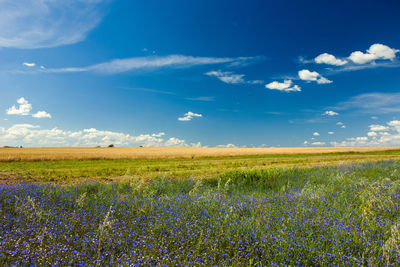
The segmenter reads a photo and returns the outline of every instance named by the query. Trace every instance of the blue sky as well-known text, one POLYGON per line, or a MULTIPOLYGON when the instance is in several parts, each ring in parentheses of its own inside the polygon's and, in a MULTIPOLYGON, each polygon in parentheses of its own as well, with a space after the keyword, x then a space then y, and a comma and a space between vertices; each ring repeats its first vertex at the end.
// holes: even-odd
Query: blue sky
POLYGON ((325 146, 400 146, 400 26, 398 1, 245 1, 182 1, 76 0, 72 1, 28 0, 15 1, 5 0, 0 2, 0 145, 47 146, 92 146, 114 144, 118 146, 226 146, 230 147, 325 146))

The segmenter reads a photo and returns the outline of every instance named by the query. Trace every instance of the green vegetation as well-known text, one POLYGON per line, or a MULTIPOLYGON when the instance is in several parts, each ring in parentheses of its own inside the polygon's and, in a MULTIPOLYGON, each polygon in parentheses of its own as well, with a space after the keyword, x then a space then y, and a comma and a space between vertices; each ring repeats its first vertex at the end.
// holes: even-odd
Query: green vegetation
POLYGON ((103 181, 108 182, 121 179, 128 175, 149 179, 157 177, 165 177, 177 179, 192 179, 217 178, 228 172, 239 170, 240 171, 281 167, 309 167, 323 165, 335 165, 354 162, 371 161, 386 159, 400 159, 400 149, 391 151, 369 152, 365 153, 353 152, 318 154, 284 154, 228 157, 213 157, 173 159, 127 159, 105 160, 71 160, 41 161, 22 161, 0 162, 0 182, 9 183, 24 181, 29 182, 78 183, 86 181, 103 181))
POLYGON ((112 183, 86 183, 67 186, 27 184, 0 186, 0 264, 4 266, 13 265, 159 265, 214 265, 223 266, 300 265, 309 266, 336 265, 367 266, 398 265, 400 261, 400 161, 381 161, 377 162, 308 168, 287 167, 229 171, 218 177, 199 179, 174 179, 163 177, 149 179, 127 173, 120 181, 112 183))

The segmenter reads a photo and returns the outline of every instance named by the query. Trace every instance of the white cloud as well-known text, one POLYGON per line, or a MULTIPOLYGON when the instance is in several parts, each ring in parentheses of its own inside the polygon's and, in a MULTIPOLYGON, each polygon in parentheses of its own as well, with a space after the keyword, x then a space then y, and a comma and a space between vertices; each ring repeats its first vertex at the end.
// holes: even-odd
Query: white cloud
POLYGON ((324 115, 331 116, 336 116, 340 114, 334 111, 329 110, 325 112, 324 115))
POLYGON ((215 147, 220 148, 235 148, 239 147, 233 144, 227 144, 225 145, 218 145, 215 147))
POLYGON ((165 135, 165 133, 164 132, 160 132, 160 133, 150 135, 153 137, 161 137, 165 135))
POLYGON ((51 118, 51 114, 50 114, 45 111, 38 111, 37 113, 33 114, 32 113, 32 117, 37 118, 51 118))
POLYGON ((181 121, 190 121, 195 117, 202 117, 202 114, 200 114, 194 113, 190 111, 186 113, 185 112, 184 117, 179 117, 178 120, 181 121))
POLYGON ((376 116, 371 116, 371 119, 376 120, 380 119, 376 116))
POLYGON ((31 63, 25 62, 21 64, 25 65, 23 66, 30 67, 34 67, 37 65, 33 62, 31 63))
POLYGON ((334 133, 335 132, 331 131, 327 133, 330 135, 333 135, 334 133))
POLYGON ((64 0, 55 1, 51 0, 2 0, 0 3, 0 47, 27 48, 27 49, 49 47, 53 47, 76 43, 84 40, 89 32, 98 25, 104 15, 101 8, 109 1, 103 0, 72 0, 68 1, 64 0))
POLYGON ((35 118, 51 118, 51 115, 45 111, 38 111, 37 113, 31 114, 32 106, 25 98, 22 97, 18 99, 17 102, 19 105, 17 108, 16 105, 14 105, 6 110, 6 114, 11 115, 15 115, 26 116, 30 115, 35 118))
POLYGON ((223 82, 225 83, 232 84, 245 83, 245 80, 242 78, 246 75, 242 74, 236 74, 232 72, 213 71, 212 71, 205 73, 205 75, 212 76, 217 78, 223 82))
POLYGON ((295 86, 291 87, 293 83, 292 80, 284 80, 283 84, 277 81, 274 81, 264 86, 267 88, 273 90, 278 90, 288 92, 297 91, 301 91, 301 88, 297 85, 293 85, 295 86))
POLYGON ((8 109, 6 110, 6 114, 11 115, 18 115, 25 116, 30 115, 30 111, 32 110, 32 105, 24 98, 22 97, 18 99, 17 102, 20 105, 17 107, 14 105, 8 109))
POLYGON ((388 123, 389 126, 398 127, 400 126, 400 121, 398 120, 393 120, 389 122, 388 123))
POLYGON ((327 53, 323 53, 316 57, 314 60, 317 64, 327 64, 331 65, 340 66, 344 65, 348 63, 346 60, 337 59, 336 57, 332 55, 327 53))
POLYGON ((60 73, 65 72, 95 72, 105 74, 113 74, 136 70, 147 71, 157 70, 163 68, 187 68, 195 66, 228 63, 237 63, 255 60, 255 57, 220 58, 214 57, 199 57, 179 55, 170 55, 166 56, 153 56, 137 57, 121 59, 117 59, 106 62, 84 67, 49 68, 44 71, 49 72, 56 72, 60 73))
POLYGON ((366 53, 359 51, 352 52, 349 58, 353 63, 358 64, 363 64, 371 62, 379 59, 384 60, 394 60, 396 57, 396 53, 400 51, 400 50, 394 49, 382 44, 372 44, 366 53))
POLYGON ((329 80, 326 78, 321 76, 317 81, 318 84, 328 84, 334 82, 330 80, 329 80))
POLYGON ((337 122, 336 125, 343 125, 345 124, 341 122, 337 122))
POLYGON ((308 141, 304 141, 303 144, 306 145, 310 143, 308 141))
POLYGON ((165 141, 165 146, 170 147, 183 147, 187 146, 185 140, 180 139, 178 138, 173 137, 169 138, 169 139, 165 141))
POLYGON ((317 132, 315 132, 314 131, 313 136, 319 136, 321 135, 317 132))
POLYGON ((349 59, 355 63, 356 64, 363 64, 367 63, 376 59, 376 56, 368 53, 364 53, 360 51, 355 51, 354 53, 353 51, 349 57, 349 59))
POLYGON ((222 82, 230 84, 241 84, 245 83, 252 84, 259 84, 264 82, 260 80, 254 80, 248 81, 244 79, 245 74, 236 74, 232 72, 224 72, 219 70, 217 71, 210 71, 204 74, 213 77, 215 77, 222 81, 222 82))
POLYGON ((344 125, 342 125, 341 128, 345 129, 347 127, 344 125))
POLYGON ((369 126, 370 130, 371 131, 375 132, 380 131, 386 131, 390 128, 388 126, 378 125, 371 125, 369 126))
POLYGON ((298 71, 298 75, 301 80, 310 81, 315 81, 319 84, 326 84, 331 83, 333 82, 329 80, 322 76, 317 72, 316 71, 312 71, 312 72, 306 69, 305 69, 298 71))
POLYGON ((85 129, 78 131, 67 131, 56 128, 48 129, 42 129, 38 126, 29 124, 16 124, 7 129, 0 129, 0 145, 18 146, 21 145, 30 147, 51 146, 105 146, 112 144, 119 146, 180 146, 184 147, 195 146, 201 146, 201 143, 188 144, 183 140, 175 137, 163 138, 166 133, 142 134, 137 136, 133 136, 129 134, 118 132, 97 130, 93 128, 85 129))
POLYGON ((400 121, 396 120, 393 120, 386 123, 386 125, 370 125, 369 130, 366 135, 361 137, 352 137, 340 142, 332 142, 331 144, 335 146, 395 146, 400 146, 400 121))
POLYGON ((394 49, 382 44, 374 44, 366 51, 369 53, 374 55, 379 59, 385 59, 392 60, 396 58, 396 53, 399 52, 400 52, 400 50, 394 49))
POLYGON ((310 144, 314 145, 318 145, 317 146, 321 145, 325 145, 327 143, 323 142, 314 142, 310 144))
POLYGON ((312 72, 306 69, 303 69, 298 72, 300 79, 308 81, 316 81, 319 75, 319 73, 314 71, 312 72))
POLYGON ((355 96, 351 98, 347 101, 339 103, 334 109, 342 110, 351 109, 358 110, 363 113, 383 114, 390 113, 395 113, 400 112, 400 93, 366 93, 368 94, 363 94, 355 96))

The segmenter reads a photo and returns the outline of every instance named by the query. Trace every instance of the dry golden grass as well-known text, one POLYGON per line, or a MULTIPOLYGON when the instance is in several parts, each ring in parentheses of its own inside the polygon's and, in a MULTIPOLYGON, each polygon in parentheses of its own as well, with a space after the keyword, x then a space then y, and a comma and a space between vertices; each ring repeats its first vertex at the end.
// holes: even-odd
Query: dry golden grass
POLYGON ((0 161, 28 161, 51 160, 88 159, 159 159, 188 158, 213 157, 242 156, 253 155, 295 154, 314 154, 327 153, 350 152, 373 152, 393 150, 399 150, 399 148, 391 148, 385 147, 375 148, 336 148, 332 147, 326 148, 304 148, 300 147, 292 148, 204 148, 193 148, 153 147, 136 147, 134 148, 0 148, 0 161))

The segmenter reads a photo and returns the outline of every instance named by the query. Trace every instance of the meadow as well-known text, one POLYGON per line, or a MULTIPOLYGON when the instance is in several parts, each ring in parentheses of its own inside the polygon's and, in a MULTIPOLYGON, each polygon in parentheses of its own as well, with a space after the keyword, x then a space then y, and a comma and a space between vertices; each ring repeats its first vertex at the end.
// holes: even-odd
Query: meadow
POLYGON ((204 157, 113 159, 8 160, 0 163, 1 174, 8 177, 0 187, 0 266, 38 265, 118 265, 125 266, 180 265, 257 266, 272 265, 311 266, 339 265, 362 266, 400 265, 400 150, 370 151, 334 152, 307 154, 296 153, 288 154, 247 155, 204 157))

